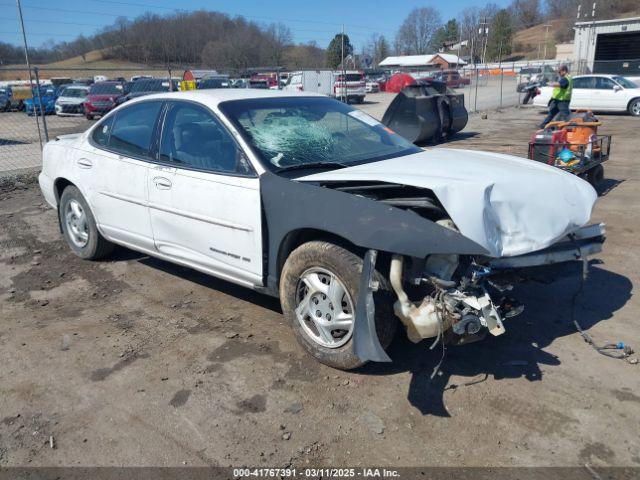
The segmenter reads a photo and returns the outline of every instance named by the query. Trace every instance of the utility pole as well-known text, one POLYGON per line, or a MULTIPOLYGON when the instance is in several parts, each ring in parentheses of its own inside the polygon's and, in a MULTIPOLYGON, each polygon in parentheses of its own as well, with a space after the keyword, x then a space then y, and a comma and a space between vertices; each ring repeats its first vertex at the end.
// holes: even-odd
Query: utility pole
POLYGON ((549 29, 551 26, 550 24, 546 24, 542 26, 546 27, 545 28, 544 47, 544 53, 543 60, 545 60, 546 62, 547 53, 548 35, 549 29))
POLYGON ((341 45, 341 56, 342 78, 342 82, 341 97, 342 101, 348 101, 346 89, 346 70, 345 66, 344 43, 344 37, 345 33, 344 24, 342 24, 341 45))
MULTIPOLYGON (((21 4, 20 0, 16 0, 21 26, 25 55, 25 60, 27 65, 29 77, 29 87, 33 93, 33 83, 30 63, 28 53, 28 48, 24 24, 22 11, 21 4)), ((36 122, 39 140, 40 146, 42 150, 42 136, 39 123, 38 114, 34 115, 36 122)), ((35 110, 35 97, 34 100, 34 112, 35 110)), ((44 117, 44 111, 43 113, 43 119, 44 117)))
POLYGON ((485 41, 484 46, 482 52, 482 63, 485 64, 486 62, 486 51, 488 40, 488 34, 489 30, 487 26, 487 24, 486 17, 484 17, 482 22, 479 23, 480 27, 479 32, 484 38, 485 41))

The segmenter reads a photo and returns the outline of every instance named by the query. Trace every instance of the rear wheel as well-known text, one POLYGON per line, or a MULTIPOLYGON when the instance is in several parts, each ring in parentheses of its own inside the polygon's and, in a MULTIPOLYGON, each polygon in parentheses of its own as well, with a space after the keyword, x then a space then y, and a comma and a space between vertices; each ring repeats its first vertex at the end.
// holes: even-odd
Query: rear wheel
POLYGON ((94 118, 94 116, 92 114, 86 113, 85 116, 87 120, 93 120, 94 118))
MULTIPOLYGON (((354 354, 353 334, 355 322, 355 311, 360 277, 362 269, 362 259, 343 248, 331 243, 320 241, 313 241, 304 244, 293 251, 286 261, 280 281, 280 296, 283 312, 299 343, 318 361, 332 367, 347 370, 359 367, 365 363, 354 354)), ((376 328, 381 345, 385 348, 391 343, 397 327, 397 321, 391 309, 391 298, 386 280, 376 271, 375 276, 380 286, 374 297, 376 308, 376 328)))
POLYGON ((93 215, 86 201, 76 186, 68 186, 62 193, 59 204, 59 215, 61 227, 65 238, 72 251, 81 258, 91 260, 97 260, 110 254, 114 250, 114 245, 103 237, 99 232, 93 215))
POLYGON ((630 115, 638 117, 639 115, 640 117, 640 98, 638 98, 631 101, 628 107, 628 111, 630 115))

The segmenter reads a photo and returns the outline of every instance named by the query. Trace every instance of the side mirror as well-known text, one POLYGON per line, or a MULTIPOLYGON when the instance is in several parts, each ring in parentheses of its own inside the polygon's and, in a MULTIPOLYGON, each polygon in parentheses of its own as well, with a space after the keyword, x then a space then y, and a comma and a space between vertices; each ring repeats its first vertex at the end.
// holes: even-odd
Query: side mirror
POLYGON ((617 92, 622 90, 622 87, 618 85, 615 85, 613 88, 614 91, 617 92))

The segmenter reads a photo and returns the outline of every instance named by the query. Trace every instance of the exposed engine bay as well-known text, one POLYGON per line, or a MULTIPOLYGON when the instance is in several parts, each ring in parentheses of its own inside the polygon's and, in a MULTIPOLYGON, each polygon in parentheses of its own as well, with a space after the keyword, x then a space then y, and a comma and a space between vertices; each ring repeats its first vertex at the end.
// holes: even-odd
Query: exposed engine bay
MULTIPOLYGON (((531 279, 539 267, 561 264, 577 260, 584 260, 587 256, 600 251, 605 232, 603 224, 582 228, 562 240, 549 249, 518 256, 494 259, 488 257, 452 254, 432 254, 423 259, 393 254, 390 263, 389 280, 397 298, 394 304, 394 312, 406 328, 408 337, 414 344, 424 339, 434 339, 450 345, 459 345, 481 340, 489 333, 497 337, 505 332, 504 320, 514 317, 523 312, 525 306, 506 294, 514 288, 514 283, 531 279)), ((428 189, 383 182, 331 182, 325 186, 416 213, 422 217, 450 230, 461 233, 434 194, 428 189)))

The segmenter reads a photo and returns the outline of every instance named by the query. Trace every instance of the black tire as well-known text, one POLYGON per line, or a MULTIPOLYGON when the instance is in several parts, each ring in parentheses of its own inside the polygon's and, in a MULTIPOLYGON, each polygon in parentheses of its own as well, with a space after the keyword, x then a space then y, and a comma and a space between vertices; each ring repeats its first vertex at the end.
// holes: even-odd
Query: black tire
POLYGON ((88 114, 85 114, 86 119, 89 120, 93 120, 94 118, 95 117, 91 114, 87 113, 88 114))
POLYGON ((587 176, 587 181, 595 188, 601 183, 604 178, 604 169, 602 164, 599 164, 588 171, 587 176))
POLYGON ((77 187, 71 185, 65 188, 61 196, 58 208, 58 212, 61 228, 66 241, 73 252, 78 256, 84 259, 91 260, 97 260, 107 256, 114 250, 114 244, 106 240, 99 232, 93 215, 85 199, 77 187), (77 245, 72 238, 72 234, 69 230, 65 216, 69 203, 74 200, 79 203, 86 217, 86 229, 88 238, 84 246, 77 245))
MULTIPOLYGON (((362 268, 362 259, 353 253, 337 245, 323 241, 311 241, 296 248, 287 258, 280 280, 280 297, 283 313, 301 346, 318 361, 331 367, 343 370, 350 370, 366 364, 354 354, 353 336, 343 345, 335 348, 323 346, 315 340, 307 333, 298 320, 295 310, 297 306, 298 286, 302 274, 312 268, 321 268, 327 270, 336 276, 344 286, 355 306, 357 300, 359 284, 362 268)), ((376 270, 375 277, 381 287, 374 294, 376 310, 376 330, 382 347, 387 348, 395 335, 398 321, 393 312, 392 305, 392 298, 387 280, 376 270)))
POLYGON ((630 102, 628 106, 628 110, 629 114, 636 117, 640 117, 640 98, 636 98, 630 102))
POLYGON ((535 96, 532 92, 528 91, 525 96, 522 102, 523 106, 524 105, 528 104, 531 99, 535 97, 535 96))

